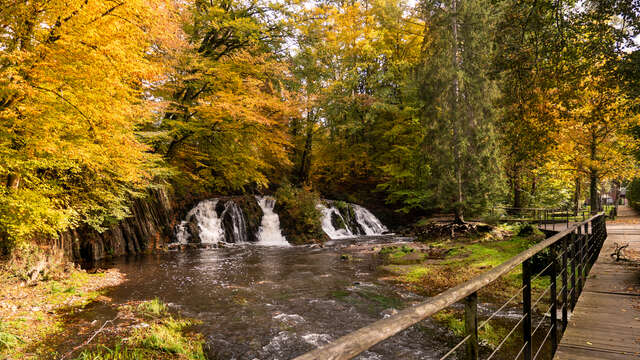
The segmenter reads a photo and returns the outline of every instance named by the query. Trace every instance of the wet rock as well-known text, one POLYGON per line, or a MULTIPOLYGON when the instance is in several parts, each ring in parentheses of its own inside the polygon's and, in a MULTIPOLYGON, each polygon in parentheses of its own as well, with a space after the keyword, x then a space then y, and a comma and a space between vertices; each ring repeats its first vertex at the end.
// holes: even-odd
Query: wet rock
POLYGON ((111 226, 101 234, 86 225, 79 228, 66 231, 60 234, 59 238, 52 240, 56 248, 63 250, 65 257, 71 261, 88 263, 115 256, 143 253, 166 245, 169 241, 172 233, 176 215, 172 208, 168 193, 164 188, 157 188, 149 191, 146 197, 134 199, 130 207, 131 216, 111 226))
POLYGON ((207 360, 225 360, 230 359, 237 358, 243 353, 242 349, 235 349, 232 344, 224 340, 218 339, 213 339, 209 338, 203 346, 203 352, 207 360))

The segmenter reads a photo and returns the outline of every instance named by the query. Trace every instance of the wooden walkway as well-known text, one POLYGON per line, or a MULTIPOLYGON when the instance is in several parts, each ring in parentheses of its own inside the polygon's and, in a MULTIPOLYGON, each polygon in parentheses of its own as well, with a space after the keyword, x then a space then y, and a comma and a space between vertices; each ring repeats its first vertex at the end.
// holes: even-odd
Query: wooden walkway
POLYGON ((564 334, 554 360, 575 360, 640 359, 640 217, 630 208, 620 207, 617 221, 607 223, 608 237, 599 256, 588 277, 585 287, 569 320, 569 324, 564 334), (629 244, 627 255, 632 261, 615 262, 610 255, 615 247, 614 243, 629 244))

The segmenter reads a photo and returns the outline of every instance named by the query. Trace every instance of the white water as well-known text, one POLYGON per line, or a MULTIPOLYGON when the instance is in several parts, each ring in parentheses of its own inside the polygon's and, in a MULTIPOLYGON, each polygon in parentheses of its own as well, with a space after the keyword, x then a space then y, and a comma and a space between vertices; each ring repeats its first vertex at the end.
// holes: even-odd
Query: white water
POLYGON ((230 217, 232 224, 232 233, 228 235, 230 235, 234 243, 242 243, 247 242, 248 231, 245 220, 244 215, 241 208, 233 201, 229 201, 225 204, 225 208, 221 215, 221 217, 223 220, 228 213, 230 217))
POLYGON ((389 230, 382 224, 380 220, 367 209, 363 207, 356 204, 352 204, 355 214, 356 220, 361 227, 364 231, 366 235, 379 235, 384 233, 389 230))
MULTIPOLYGON (((343 216, 338 209, 332 206, 331 207, 327 207, 320 203, 318 207, 321 211, 323 215, 322 220, 322 230, 332 239, 338 239, 358 236, 348 225, 343 216), (333 213, 340 218, 345 225, 345 229, 335 229, 331 220, 333 213)), ((363 207, 355 204, 348 204, 353 207, 355 215, 355 220, 364 231, 366 236, 376 235, 380 235, 388 231, 388 230, 370 211, 363 207)))
POLYGON ((188 223, 195 217, 196 222, 199 229, 201 242, 208 244, 215 244, 221 241, 224 241, 224 232, 221 219, 217 215, 215 209, 218 202, 217 198, 212 200, 206 200, 202 201, 195 207, 188 212, 185 220, 179 224, 176 236, 180 243, 186 244, 191 236, 187 228, 188 223))
POLYGON ((290 246, 286 239, 281 233, 279 217, 273 210, 275 205, 275 199, 270 197, 256 197, 256 199, 263 212, 263 216, 261 222, 258 235, 259 238, 258 245, 271 246, 290 246))
POLYGON ((353 237, 355 236, 348 227, 344 219, 340 213, 336 208, 332 207, 329 208, 321 204, 317 205, 317 206, 321 211, 323 215, 321 220, 322 224, 322 228, 325 233, 332 239, 337 239, 353 237), (342 220, 345 225, 345 229, 337 229, 333 226, 332 219, 332 214, 334 214, 342 219, 342 220))

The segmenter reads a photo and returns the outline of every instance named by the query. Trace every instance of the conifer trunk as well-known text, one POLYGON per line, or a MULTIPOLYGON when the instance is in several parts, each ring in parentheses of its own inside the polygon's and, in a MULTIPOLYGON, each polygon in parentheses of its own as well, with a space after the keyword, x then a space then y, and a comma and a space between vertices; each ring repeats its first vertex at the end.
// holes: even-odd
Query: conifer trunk
POLYGON ((451 106, 451 121, 453 133, 453 148, 455 164, 455 174, 457 186, 456 206, 454 207, 455 223, 464 223, 463 212, 464 214, 462 182, 462 170, 459 128, 458 119, 458 109, 457 109, 459 93, 459 89, 458 70, 459 66, 458 51, 458 43, 457 0, 452 0, 451 6, 452 16, 452 60, 454 76, 453 80, 451 106))

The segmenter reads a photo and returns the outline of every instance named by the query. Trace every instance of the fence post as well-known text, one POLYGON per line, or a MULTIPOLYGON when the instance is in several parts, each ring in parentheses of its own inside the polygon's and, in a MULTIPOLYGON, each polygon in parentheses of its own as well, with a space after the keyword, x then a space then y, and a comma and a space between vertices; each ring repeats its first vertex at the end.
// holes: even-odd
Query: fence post
POLYGON ((550 294, 551 306, 550 310, 551 332, 551 345, 552 347, 551 354, 554 354, 557 348, 558 343, 557 322, 557 254, 557 245, 553 244, 550 248, 551 255, 552 259, 552 263, 550 267, 550 294))
POLYGON ((532 352, 532 347, 531 340, 532 336, 531 327, 531 315, 532 311, 531 306, 531 267, 530 260, 528 259, 522 263, 523 296, 523 313, 524 317, 523 326, 524 360, 531 360, 532 352))
POLYGON ((568 289, 569 285, 567 280, 568 280, 567 272, 569 271, 568 266, 568 252, 567 237, 571 237, 573 234, 573 232, 566 236, 562 240, 562 246, 563 250, 562 259, 562 282, 563 286, 562 293, 562 302, 563 306, 562 311, 562 328, 564 332, 568 324, 568 289))
POLYGON ((477 305, 478 301, 477 292, 475 292, 465 298, 465 337, 470 336, 466 343, 466 353, 465 360, 477 360, 479 352, 478 340, 477 317, 477 305))
POLYGON ((576 279, 577 259, 577 238, 579 237, 579 233, 573 232, 571 234, 571 245, 570 243, 571 251, 571 259, 572 257, 571 264, 571 310, 575 307, 577 299, 576 279))
POLYGON ((577 262, 576 267, 577 272, 576 277, 577 277, 576 292, 576 301, 581 293, 582 289, 582 274, 584 270, 583 260, 583 243, 584 237, 582 234, 581 229, 582 228, 578 227, 578 231, 576 244, 577 246, 576 251, 576 257, 577 262))

